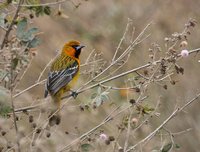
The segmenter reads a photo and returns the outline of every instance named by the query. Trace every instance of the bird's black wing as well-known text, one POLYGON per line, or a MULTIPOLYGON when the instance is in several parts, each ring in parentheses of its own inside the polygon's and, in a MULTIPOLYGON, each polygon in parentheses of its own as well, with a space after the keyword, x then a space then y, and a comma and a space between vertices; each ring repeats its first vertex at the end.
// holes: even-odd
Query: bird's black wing
MULTIPOLYGON (((77 73, 79 69, 79 66, 77 61, 75 60, 71 60, 73 61, 68 62, 65 68, 61 70, 55 71, 56 70, 51 70, 51 72, 49 72, 47 82, 46 81, 45 97, 48 95, 48 91, 51 95, 55 95, 60 89, 68 84, 73 78, 77 73)), ((60 66, 62 66, 63 67, 61 63, 60 66)), ((59 67, 58 69, 60 69, 59 67)))

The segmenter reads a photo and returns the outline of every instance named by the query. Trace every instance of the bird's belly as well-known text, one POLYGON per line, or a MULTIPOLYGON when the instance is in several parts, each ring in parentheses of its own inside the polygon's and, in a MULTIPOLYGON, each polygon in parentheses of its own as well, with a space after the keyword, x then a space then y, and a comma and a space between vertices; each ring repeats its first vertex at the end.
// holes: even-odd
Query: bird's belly
POLYGON ((74 75, 74 78, 64 87, 63 88, 64 92, 70 91, 71 88, 74 87, 74 86, 77 82, 79 76, 79 72, 78 75, 77 73, 75 77, 74 75))

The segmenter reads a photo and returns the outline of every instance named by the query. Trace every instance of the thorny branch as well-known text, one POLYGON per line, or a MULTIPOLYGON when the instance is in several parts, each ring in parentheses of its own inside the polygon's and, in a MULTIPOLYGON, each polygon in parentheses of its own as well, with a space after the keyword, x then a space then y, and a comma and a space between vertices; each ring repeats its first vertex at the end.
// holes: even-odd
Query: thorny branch
MULTIPOLYGON (((82 93, 93 88, 100 86, 106 83, 107 82, 111 81, 124 76, 131 73, 136 72, 140 70, 148 67, 151 66, 151 63, 148 63, 146 64, 133 69, 117 75, 102 81, 98 83, 92 85, 86 88, 80 90, 75 93, 79 94, 82 93)), ((40 81, 18 93, 13 96, 15 98, 27 91, 37 86, 45 83, 46 81, 46 79, 45 79, 41 81, 40 81)), ((199 48, 189 51, 189 54, 197 53, 200 52, 200 48, 199 48)), ((110 88, 115 90, 119 89, 135 89, 133 88, 118 88, 112 87, 110 88)), ((27 111, 28 110, 36 108, 33 106, 29 107, 27 107, 27 111)), ((65 99, 71 97, 71 95, 69 95, 64 97, 61 99, 65 99)), ((155 63, 160 63, 161 61, 162 60, 159 60, 155 61, 155 63)), ((16 109, 17 112, 21 111, 20 109, 16 109)), ((178 54, 178 57, 181 57, 181 54, 178 54)), ((26 110, 26 108, 21 108, 24 110, 26 110)), ((35 106, 37 107, 39 106, 35 106)))
MULTIPOLYGON (((71 147, 72 146, 78 142, 76 141, 83 140, 89 135, 99 128, 104 125, 108 122, 112 120, 118 116, 122 113, 126 111, 130 108, 134 106, 132 105, 128 105, 128 106, 124 108, 116 113, 115 112, 122 106, 119 106, 112 111, 100 124, 95 127, 94 127, 90 130, 74 140, 69 144, 60 149, 58 152, 60 152, 70 149, 71 147)), ((144 100, 148 97, 146 96, 142 98, 139 97, 137 101, 136 102, 136 103, 144 100)))
POLYGON ((21 3, 22 5, 24 0, 20 0, 17 6, 17 9, 13 18, 10 24, 10 25, 6 31, 6 33, 4 37, 1 45, 1 49, 3 49, 5 44, 8 40, 8 37, 16 20, 18 16, 18 14, 21 8, 21 3))
POLYGON ((48 6, 61 4, 67 1, 71 1, 69 0, 62 0, 58 1, 52 2, 40 4, 26 4, 20 5, 23 7, 31 7, 44 6, 48 6))
MULTIPOLYGON (((88 90, 96 87, 100 85, 116 79, 122 77, 126 75, 140 70, 148 67, 151 66, 151 63, 146 63, 148 64, 143 65, 128 71, 122 73, 109 78, 101 81, 102 82, 97 83, 85 88, 79 90, 75 93, 79 93, 77 94, 84 92, 88 90)), ((196 53, 200 51, 200 48, 199 48, 189 51, 189 54, 196 53)), ((156 64, 161 62, 161 60, 158 60, 154 62, 156 64)), ((65 96, 67 97, 63 97, 62 99, 68 98, 70 96, 65 96)), ((178 57, 181 57, 181 54, 178 54, 178 57)))
POLYGON ((129 151, 133 150, 138 146, 149 141, 150 140, 156 135, 159 130, 163 128, 163 126, 164 126, 179 113, 189 106, 190 105, 196 100, 199 98, 200 94, 199 92, 195 97, 179 108, 175 109, 173 113, 166 119, 165 118, 165 122, 164 120, 163 123, 159 126, 152 132, 147 136, 145 138, 138 142, 134 145, 130 147, 125 151, 127 152, 131 152, 129 151))

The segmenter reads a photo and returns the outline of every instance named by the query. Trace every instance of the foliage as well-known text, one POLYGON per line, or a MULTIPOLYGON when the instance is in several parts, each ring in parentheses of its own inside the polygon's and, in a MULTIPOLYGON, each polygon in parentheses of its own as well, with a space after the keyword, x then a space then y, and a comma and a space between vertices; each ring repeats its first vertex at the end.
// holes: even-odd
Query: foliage
POLYGON ((98 107, 102 104, 104 104, 102 103, 109 100, 108 94, 110 93, 107 91, 102 91, 101 87, 100 86, 97 90, 97 92, 92 94, 91 99, 93 100, 92 103, 96 106, 98 107))

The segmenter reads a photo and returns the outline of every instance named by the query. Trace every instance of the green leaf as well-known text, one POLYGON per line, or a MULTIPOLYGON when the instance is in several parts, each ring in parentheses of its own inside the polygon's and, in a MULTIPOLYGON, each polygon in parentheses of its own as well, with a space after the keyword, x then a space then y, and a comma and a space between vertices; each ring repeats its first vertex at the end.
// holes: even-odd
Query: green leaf
POLYGON ((8 5, 9 4, 12 3, 12 0, 7 0, 8 5))
POLYGON ((97 92, 99 94, 101 94, 101 87, 98 87, 97 92))
POLYGON ((0 26, 4 27, 5 25, 5 21, 4 20, 6 16, 6 14, 5 13, 1 13, 0 16, 0 26))
POLYGON ((93 93, 91 96, 91 99, 95 99, 97 95, 97 93, 93 93))
POLYGON ((172 147, 172 143, 169 143, 165 145, 161 151, 162 152, 169 152, 169 149, 170 151, 172 147))
POLYGON ((103 95, 107 95, 111 92, 105 91, 101 94, 103 95))
POLYGON ((26 33, 25 31, 24 34, 22 38, 23 41, 27 42, 33 39, 34 37, 34 33, 35 35, 38 31, 38 28, 33 28, 29 29, 26 33))
POLYGON ((14 71, 15 70, 18 64, 19 59, 18 58, 14 58, 15 59, 12 59, 11 63, 11 67, 14 71))
POLYGON ((180 145, 176 144, 175 143, 175 148, 179 149, 180 147, 180 145))
POLYGON ((155 110, 155 109, 150 107, 147 105, 146 104, 143 108, 143 112, 142 110, 143 114, 148 114, 155 110))
POLYGON ((95 101, 97 107, 101 105, 103 101, 100 96, 98 96, 95 101))
POLYGON ((84 152, 89 152, 92 147, 90 144, 86 143, 87 144, 82 144, 81 147, 81 151, 84 152))
POLYGON ((7 116, 7 114, 12 112, 12 108, 9 106, 4 106, 0 104, 0 116, 5 117, 7 116))
POLYGON ((10 98, 11 100, 10 95, 9 90, 8 90, 5 88, 0 86, 0 114, 1 116, 5 116, 12 111, 10 103, 10 98))
POLYGON ((29 43, 28 47, 30 48, 34 48, 41 44, 41 39, 39 38, 35 38, 29 43))
POLYGON ((43 15, 44 11, 42 6, 39 6, 35 7, 35 14, 38 18, 40 15, 43 15))
POLYGON ((27 28, 27 20, 28 19, 24 18, 18 22, 17 27, 17 36, 19 39, 23 39, 24 34, 27 28))
POLYGON ((6 70, 0 69, 0 79, 4 78, 8 73, 6 70))
POLYGON ((51 14, 51 10, 49 6, 45 6, 44 8, 44 12, 46 15, 50 15, 51 14))
POLYGON ((109 100, 109 99, 108 95, 102 94, 101 93, 101 97, 100 95, 102 101, 104 101, 109 100))
POLYGON ((8 5, 8 3, 6 2, 1 2, 0 5, 0 10, 5 9, 8 5))

